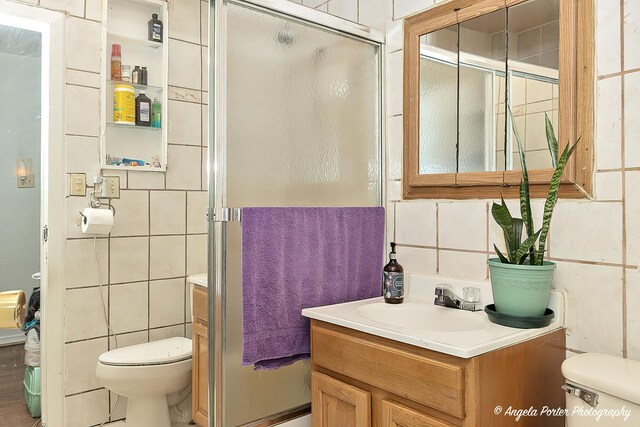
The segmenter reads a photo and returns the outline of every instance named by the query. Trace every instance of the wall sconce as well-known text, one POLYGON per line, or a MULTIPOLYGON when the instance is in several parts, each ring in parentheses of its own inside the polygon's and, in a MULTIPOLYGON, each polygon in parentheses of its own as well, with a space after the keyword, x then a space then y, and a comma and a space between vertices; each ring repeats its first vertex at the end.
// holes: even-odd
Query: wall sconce
POLYGON ((27 179, 27 170, 26 163, 22 160, 21 159, 18 163, 17 170, 17 174, 19 179, 23 184, 27 179))
POLYGON ((17 184, 18 188, 35 188, 35 182, 33 174, 32 159, 28 158, 18 158, 16 161, 16 166, 17 184))

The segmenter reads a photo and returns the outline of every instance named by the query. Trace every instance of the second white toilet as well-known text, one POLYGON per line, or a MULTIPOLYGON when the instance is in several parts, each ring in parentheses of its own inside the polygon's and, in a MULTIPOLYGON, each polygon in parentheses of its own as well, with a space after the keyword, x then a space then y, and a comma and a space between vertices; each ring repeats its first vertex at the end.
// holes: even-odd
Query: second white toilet
POLYGON ((567 392, 566 406, 567 410, 567 427, 592 427, 636 426, 640 424, 640 361, 631 360, 609 355, 593 353, 586 353, 571 357, 562 363, 562 372, 567 381, 563 387, 567 392))

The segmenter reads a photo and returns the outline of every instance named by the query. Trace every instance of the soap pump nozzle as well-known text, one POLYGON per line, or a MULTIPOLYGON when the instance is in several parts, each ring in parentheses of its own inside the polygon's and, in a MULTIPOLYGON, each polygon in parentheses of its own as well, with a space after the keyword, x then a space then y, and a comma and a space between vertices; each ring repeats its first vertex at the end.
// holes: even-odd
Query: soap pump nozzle
POLYGON ((394 242, 390 242, 391 247, 391 251, 389 255, 389 259, 397 259, 396 250, 395 251, 396 243, 394 242))

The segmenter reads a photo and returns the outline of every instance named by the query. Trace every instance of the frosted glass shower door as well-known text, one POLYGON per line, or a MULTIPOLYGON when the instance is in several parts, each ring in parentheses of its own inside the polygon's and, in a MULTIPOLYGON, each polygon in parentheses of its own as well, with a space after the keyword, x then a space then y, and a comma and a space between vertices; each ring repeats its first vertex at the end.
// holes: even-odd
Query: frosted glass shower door
MULTIPOLYGON (((224 52, 221 108, 224 112, 220 125, 224 155, 217 163, 213 185, 218 179, 216 200, 222 200, 225 207, 239 208, 253 206, 379 206, 381 202, 381 61, 379 44, 245 3, 224 3, 224 52)), ((310 403, 310 372, 308 362, 301 362, 273 371, 254 371, 252 366, 241 366, 242 343, 241 222, 226 222, 221 224, 223 254, 213 268, 223 271, 220 290, 222 313, 219 329, 222 355, 217 378, 214 371, 210 378, 220 390, 223 426, 238 426, 256 422, 310 403)))

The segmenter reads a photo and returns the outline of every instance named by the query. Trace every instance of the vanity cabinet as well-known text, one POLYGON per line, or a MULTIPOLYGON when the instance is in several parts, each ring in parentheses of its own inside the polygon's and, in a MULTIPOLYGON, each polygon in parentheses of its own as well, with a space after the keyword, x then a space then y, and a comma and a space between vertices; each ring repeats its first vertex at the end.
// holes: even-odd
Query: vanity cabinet
POLYGON ((193 350, 192 353, 192 411, 193 421, 200 427, 208 426, 208 340, 207 307, 207 293, 205 289, 198 286, 194 286, 193 293, 193 308, 192 339, 193 350))
MULTIPOLYGON (((311 325, 312 407, 313 426, 367 426, 380 427, 403 426, 447 427, 456 426, 537 426, 541 419, 536 417, 522 417, 517 423, 514 416, 493 413, 496 407, 517 409, 538 408, 564 408, 563 379, 560 368, 565 356, 565 341, 564 330, 558 330, 525 342, 466 359, 432 351, 312 319, 311 325)), ((544 426, 564 426, 563 417, 547 417, 544 426)))

